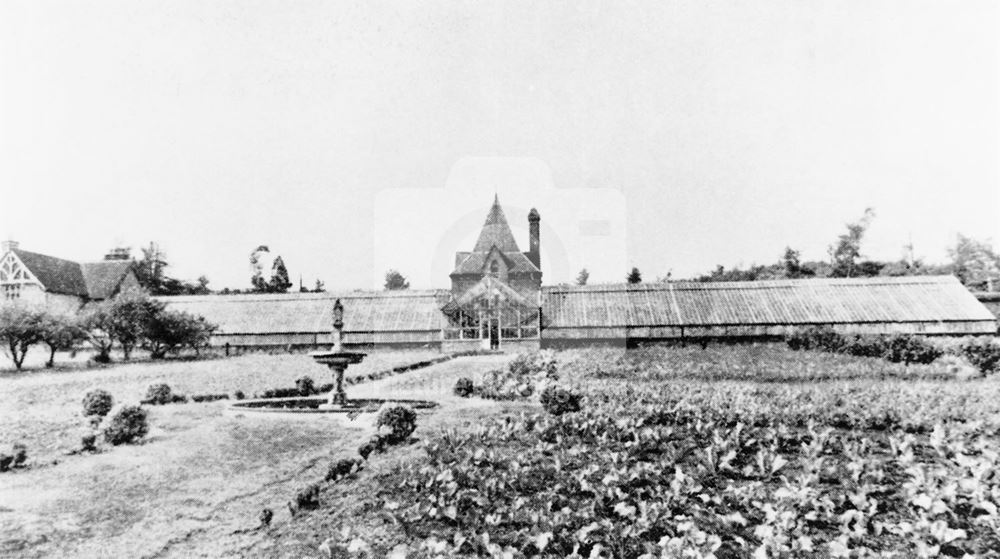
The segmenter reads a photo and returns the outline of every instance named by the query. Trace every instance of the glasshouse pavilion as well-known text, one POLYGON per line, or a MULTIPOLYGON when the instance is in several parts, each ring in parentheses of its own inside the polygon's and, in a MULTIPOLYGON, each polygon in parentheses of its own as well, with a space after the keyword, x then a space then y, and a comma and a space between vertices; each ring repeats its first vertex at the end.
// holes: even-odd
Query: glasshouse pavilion
POLYGON ((220 327, 212 339, 212 345, 240 347, 281 346, 322 346, 331 344, 332 303, 339 297, 345 307, 344 343, 355 346, 435 346, 444 351, 483 349, 518 350, 579 343, 635 343, 658 340, 699 341, 710 339, 766 339, 785 335, 802 328, 823 325, 848 334, 911 333, 933 335, 976 335, 997 333, 997 319, 953 276, 842 278, 705 283, 606 284, 589 286, 543 286, 540 257, 539 214, 534 208, 529 212, 529 251, 520 252, 499 202, 495 199, 472 252, 457 252, 450 289, 251 295, 216 295, 164 297, 170 308, 200 314, 220 327))

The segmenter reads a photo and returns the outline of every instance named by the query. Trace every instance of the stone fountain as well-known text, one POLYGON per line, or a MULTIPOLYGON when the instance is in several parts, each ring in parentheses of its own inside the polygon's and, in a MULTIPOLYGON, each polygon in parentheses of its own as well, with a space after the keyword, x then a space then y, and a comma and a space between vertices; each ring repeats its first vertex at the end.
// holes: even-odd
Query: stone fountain
POLYGON ((347 397, 343 385, 344 373, 349 365, 359 363, 364 359, 366 353, 343 351, 343 306, 340 299, 336 299, 333 309, 334 346, 331 351, 310 353, 311 357, 317 362, 328 366, 333 373, 335 385, 334 391, 332 390, 326 403, 319 406, 319 409, 331 410, 341 408, 347 404, 347 397))
POLYGON ((315 361, 328 366, 334 376, 334 388, 327 397, 258 398, 235 402, 228 407, 234 413, 255 412, 268 412, 280 414, 328 414, 340 416, 353 420, 360 416, 372 418, 379 407, 387 402, 393 402, 407 405, 416 410, 436 408, 438 403, 424 400, 370 398, 348 399, 344 387, 344 373, 349 365, 361 362, 366 357, 366 353, 343 351, 343 315, 344 307, 338 298, 333 306, 333 327, 334 345, 331 351, 315 352, 310 354, 315 361))

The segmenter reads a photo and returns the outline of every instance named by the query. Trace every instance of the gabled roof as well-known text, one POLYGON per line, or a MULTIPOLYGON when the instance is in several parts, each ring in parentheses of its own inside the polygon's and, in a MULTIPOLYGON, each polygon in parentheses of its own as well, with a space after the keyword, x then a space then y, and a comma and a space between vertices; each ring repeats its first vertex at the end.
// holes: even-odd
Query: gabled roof
MULTIPOLYGON (((484 252, 456 253, 456 259, 457 263, 455 269, 451 274, 479 274, 483 273, 490 251, 484 252)), ((522 252, 499 252, 508 264, 508 273, 526 273, 535 272, 540 273, 540 271, 522 252)))
POLYGON ((88 289, 80 265, 75 262, 19 249, 11 250, 31 272, 35 277, 45 288, 48 292, 81 296, 88 296, 88 289))
POLYGON ((458 297, 449 302, 444 308, 445 312, 458 308, 469 307, 476 301, 488 297, 498 296, 504 301, 518 305, 525 308, 534 308, 529 301, 500 279, 487 275, 479 282, 471 287, 458 297))
POLYGON ((114 296, 123 280, 132 268, 132 261, 112 260, 89 263, 81 263, 80 266, 86 286, 87 296, 92 299, 106 299, 114 296))
POLYGON ((520 252, 497 197, 495 199, 473 250, 477 252, 488 252, 494 245, 502 252, 520 252))
POLYGON ((44 287, 47 292, 72 295, 97 300, 106 299, 113 296, 132 267, 132 261, 103 261, 91 263, 80 263, 19 249, 12 249, 13 252, 44 287))
MULTIPOLYGON (((953 276, 841 278, 702 283, 688 282, 621 284, 543 288, 545 312, 552 328, 747 325, 798 325, 821 324, 935 322, 990 322, 994 316, 953 276)), ((985 325, 995 331, 995 323, 985 325)))
POLYGON ((449 295, 445 290, 401 290, 396 291, 351 291, 328 293, 253 294, 227 295, 163 296, 154 298, 167 303, 169 309, 183 311, 203 316, 211 322, 218 325, 220 334, 327 333, 332 330, 332 308, 336 299, 341 299, 344 309, 344 332, 438 331, 447 325, 447 320, 440 310, 449 295))

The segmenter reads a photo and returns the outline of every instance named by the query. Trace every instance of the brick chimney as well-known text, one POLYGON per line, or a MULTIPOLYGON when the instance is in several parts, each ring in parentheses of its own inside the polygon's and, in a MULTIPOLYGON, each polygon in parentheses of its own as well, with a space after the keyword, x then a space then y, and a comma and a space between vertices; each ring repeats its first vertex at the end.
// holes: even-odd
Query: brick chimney
POLYGON ((18 249, 19 245, 17 241, 12 240, 3 241, 0 245, 1 251, 0 249, 0 254, 5 254, 10 251, 18 249))
POLYGON ((528 214, 529 230, 529 251, 527 255, 530 261, 540 270, 540 215, 536 209, 532 208, 528 214))

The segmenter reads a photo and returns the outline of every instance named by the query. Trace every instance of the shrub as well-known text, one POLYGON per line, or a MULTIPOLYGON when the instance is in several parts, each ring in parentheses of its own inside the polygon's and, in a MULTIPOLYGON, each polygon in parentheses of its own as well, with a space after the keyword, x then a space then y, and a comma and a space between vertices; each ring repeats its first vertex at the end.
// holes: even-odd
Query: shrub
POLYGON ((454 393, 458 396, 465 398, 471 396, 474 390, 473 380, 463 377, 456 382, 454 389, 454 393))
POLYGON ((27 447, 22 443, 15 443, 12 447, 13 455, 13 459, 12 466, 17 467, 25 465, 27 461, 27 447))
POLYGON ((98 449, 96 447, 97 435, 93 433, 89 433, 82 436, 81 441, 81 450, 87 452, 94 452, 98 449))
POLYGON ((343 458, 332 463, 329 467, 324 481, 339 481, 359 472, 363 467, 363 461, 355 458, 343 458))
POLYGON ((110 415, 103 430, 105 440, 112 445, 117 445, 136 442, 148 433, 147 411, 139 406, 132 406, 124 405, 110 415))
POLYGON ((6 454, 4 453, 0 453, 0 472, 5 472, 9 470, 14 459, 13 455, 6 454))
POLYGON ((901 362, 907 364, 913 363, 928 364, 934 361, 944 353, 940 349, 917 336, 906 334, 895 334, 884 340, 885 351, 884 356, 887 360, 897 363, 901 362))
POLYGON ((981 371, 974 366, 963 356, 950 354, 946 354, 935 361, 934 365, 943 370, 950 378, 954 378, 958 380, 967 380, 976 378, 982 375, 981 371))
POLYGON ((319 498, 320 488, 318 484, 310 484, 298 492, 295 498, 295 508, 299 510, 308 509, 314 509, 319 507, 319 498))
POLYGON ((555 386, 549 386, 544 389, 540 395, 540 401, 543 407, 548 413, 558 416, 567 413, 580 411, 581 407, 581 395, 577 394, 566 389, 555 386))
POLYGON ((387 447, 390 443, 390 437, 386 435, 375 434, 366 442, 359 446, 358 451, 359 455, 366 460, 373 453, 379 453, 384 452, 387 447))
POLYGON ((304 376, 295 381, 296 390, 300 396, 309 396, 316 393, 314 382, 312 378, 308 376, 304 376))
POLYGON ((102 417, 108 414, 113 406, 113 396, 108 392, 101 389, 97 389, 87 393, 82 402, 85 416, 98 416, 102 417))
POLYGON ((245 399, 245 395, 243 391, 239 390, 237 390, 234 394, 234 398, 237 400, 241 400, 245 399))
POLYGON ((273 511, 268 508, 263 508, 259 516, 260 524, 265 527, 269 526, 273 517, 273 511))
POLYGON ((200 395, 192 395, 191 398, 192 401, 197 403, 204 402, 209 402, 227 399, 229 399, 228 394, 204 394, 200 395))
POLYGON ((516 377, 521 377, 533 375, 544 375, 544 377, 553 380, 558 380, 557 364, 554 351, 548 350, 543 350, 537 352, 527 353, 518 355, 515 359, 510 362, 507 368, 510 373, 516 377))
POLYGON ((485 374, 481 383, 473 389, 476 394, 483 398, 498 400, 513 400, 528 397, 534 392, 534 380, 528 376, 519 377, 506 370, 490 370, 485 374))
POLYGON ((1000 367, 1000 346, 989 340, 983 341, 973 341, 963 344, 959 349, 959 353, 984 374, 991 374, 996 372, 1000 367))
POLYGON ((404 441, 412 434, 416 427, 416 414, 410 407, 399 404, 386 404, 380 411, 376 423, 377 428, 385 427, 390 431, 388 432, 389 442, 394 443, 404 441))
POLYGON ((786 342, 789 347, 794 350, 809 350, 840 351, 845 343, 845 338, 829 327, 821 326, 815 326, 798 331, 787 338, 786 342))
POLYGON ((144 403, 162 405, 170 403, 174 401, 174 396, 169 385, 162 383, 151 385, 148 387, 144 403))

